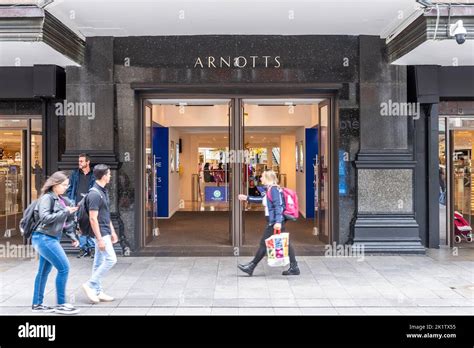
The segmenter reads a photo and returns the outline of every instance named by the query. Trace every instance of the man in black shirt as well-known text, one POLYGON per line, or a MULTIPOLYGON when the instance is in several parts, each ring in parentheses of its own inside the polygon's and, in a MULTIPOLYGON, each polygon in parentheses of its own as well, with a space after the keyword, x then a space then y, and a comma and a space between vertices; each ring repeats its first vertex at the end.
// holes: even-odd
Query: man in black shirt
POLYGON ((94 167, 94 175, 96 178, 96 182, 89 192, 87 198, 87 204, 90 220, 90 224, 95 237, 95 254, 92 275, 88 282, 83 284, 83 288, 88 298, 94 303, 113 301, 114 298, 106 294, 101 287, 101 278, 117 263, 117 258, 114 249, 113 244, 118 242, 118 238, 110 218, 110 201, 108 193, 105 187, 110 181, 111 177, 110 169, 105 164, 99 164, 94 167))

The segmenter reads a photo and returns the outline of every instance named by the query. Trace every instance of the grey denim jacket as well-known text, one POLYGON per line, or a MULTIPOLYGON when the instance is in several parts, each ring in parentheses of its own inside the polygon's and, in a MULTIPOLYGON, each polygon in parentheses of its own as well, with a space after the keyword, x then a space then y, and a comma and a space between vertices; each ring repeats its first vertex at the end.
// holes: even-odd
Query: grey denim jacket
MULTIPOLYGON (((76 242, 77 238, 75 232, 75 226, 74 222, 75 214, 70 214, 67 208, 61 204, 57 195, 52 192, 48 192, 40 197, 35 210, 35 217, 36 221, 40 221, 39 225, 36 229, 36 231, 47 235, 59 238, 63 232, 71 239, 76 242)), ((63 197, 67 205, 70 201, 63 197)))

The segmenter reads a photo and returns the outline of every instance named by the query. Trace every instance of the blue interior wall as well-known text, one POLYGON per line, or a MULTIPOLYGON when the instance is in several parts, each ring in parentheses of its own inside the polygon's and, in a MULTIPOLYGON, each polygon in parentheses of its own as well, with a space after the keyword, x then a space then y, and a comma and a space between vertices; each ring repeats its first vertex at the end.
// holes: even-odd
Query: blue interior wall
POLYGON ((153 153, 156 159, 155 165, 156 167, 156 190, 157 200, 156 217, 168 217, 169 211, 169 137, 169 128, 160 126, 153 124, 153 135, 152 139, 153 153))
POLYGON ((318 154, 318 127, 313 128, 309 128, 305 129, 306 165, 305 171, 306 183, 306 219, 314 218, 315 203, 314 200, 315 195, 314 194, 315 190, 314 179, 315 170, 314 169, 315 162, 318 154))

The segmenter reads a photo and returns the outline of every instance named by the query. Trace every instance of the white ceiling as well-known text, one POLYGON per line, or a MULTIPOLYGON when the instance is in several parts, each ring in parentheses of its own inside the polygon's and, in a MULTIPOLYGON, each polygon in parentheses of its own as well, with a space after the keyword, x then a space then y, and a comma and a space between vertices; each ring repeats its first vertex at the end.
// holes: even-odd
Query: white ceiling
MULTIPOLYGON (((272 127, 268 128, 264 127, 245 127, 245 137, 244 142, 253 145, 268 145, 266 146, 274 145, 278 146, 281 135, 294 135, 295 131, 300 127, 272 127)), ((200 147, 202 146, 216 147, 229 142, 228 137, 228 130, 216 130, 217 127, 200 127, 200 129, 196 129, 196 127, 176 127, 176 129, 180 131, 180 137, 185 134, 191 134, 195 136, 200 147)))
MULTIPOLYGON (((122 36, 231 34, 254 35, 259 34, 272 35, 378 35, 384 38, 415 13, 419 7, 415 0, 132 0, 55 0, 45 8, 81 36, 122 36)), ((453 39, 435 42, 428 41, 394 63, 402 65, 453 65, 453 58, 457 58, 458 65, 474 65, 474 41, 468 40, 464 45, 457 45, 453 39)), ((78 65, 43 43, 22 43, 0 42, 0 66, 30 66, 34 64, 55 64, 61 66, 78 65)))
POLYGON ((309 105, 320 104, 318 103, 322 101, 325 99, 304 99, 295 98, 291 99, 244 99, 243 102, 244 104, 253 105, 265 106, 266 105, 278 105, 282 106, 289 105, 309 105))
POLYGON ((361 35, 380 35, 390 26, 401 22, 415 11, 416 0, 191 0, 55 0, 45 8, 70 27, 86 36, 135 36, 158 35, 252 34, 299 35, 309 34, 320 35, 332 34, 361 35))
POLYGON ((457 65, 461 66, 474 65, 474 40, 466 40, 464 44, 461 45, 457 44, 456 40, 452 39, 453 40, 429 40, 423 43, 401 58, 395 61, 393 64, 402 65, 430 65, 453 66, 457 65))
MULTIPOLYGON (((198 106, 204 106, 225 105, 229 103, 231 99, 148 99, 149 102, 154 105, 175 105, 198 106)), ((254 105, 279 105, 284 106, 289 104, 296 105, 309 105, 318 104, 325 99, 293 98, 289 99, 273 98, 271 99, 243 99, 243 104, 254 105)))
MULTIPOLYGON (((297 130, 303 126, 284 126, 286 127, 278 126, 271 126, 251 127, 245 126, 245 134, 252 133, 252 134, 265 132, 267 134, 289 134, 293 133, 297 130)), ((226 137, 229 132, 228 127, 214 127, 210 126, 204 127, 172 127, 178 130, 182 133, 193 134, 206 134, 211 133, 220 134, 224 133, 226 137)))
POLYGON ((21 137, 22 131, 20 130, 0 130, 0 147, 7 151, 18 151, 21 147, 21 137))
POLYGON ((200 106, 221 105, 225 105, 229 103, 231 99, 148 99, 149 102, 154 105, 177 105, 196 106, 200 106))
POLYGON ((54 64, 60 66, 72 65, 77 66, 78 64, 66 57, 43 42, 22 42, 8 41, 4 42, 0 41, 0 66, 31 66, 35 64, 54 64))

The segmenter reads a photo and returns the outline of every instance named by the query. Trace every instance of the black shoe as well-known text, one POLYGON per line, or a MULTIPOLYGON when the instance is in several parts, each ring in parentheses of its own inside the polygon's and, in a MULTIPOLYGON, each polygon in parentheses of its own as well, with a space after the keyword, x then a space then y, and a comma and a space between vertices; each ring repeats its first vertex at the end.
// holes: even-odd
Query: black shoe
POLYGON ((83 249, 80 249, 79 254, 78 253, 77 258, 81 258, 88 255, 86 255, 87 253, 87 251, 83 249))
POLYGON ((32 305, 32 312, 39 313, 51 313, 55 311, 54 307, 44 306, 46 305, 40 304, 35 304, 37 305, 32 305))
POLYGON ((93 249, 89 249, 90 258, 93 259, 95 254, 95 250, 93 249))
POLYGON ((288 270, 282 272, 282 275, 300 275, 300 271, 298 267, 297 263, 293 263, 295 264, 290 264, 290 266, 288 270))
POLYGON ((65 304, 59 305, 56 308, 55 306, 54 312, 58 314, 70 315, 74 315, 80 312, 81 311, 73 306, 73 305, 66 303, 65 304))
POLYGON ((246 273, 250 276, 252 276, 254 270, 257 265, 253 262, 252 261, 247 264, 239 264, 238 267, 240 270, 246 273))

